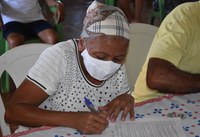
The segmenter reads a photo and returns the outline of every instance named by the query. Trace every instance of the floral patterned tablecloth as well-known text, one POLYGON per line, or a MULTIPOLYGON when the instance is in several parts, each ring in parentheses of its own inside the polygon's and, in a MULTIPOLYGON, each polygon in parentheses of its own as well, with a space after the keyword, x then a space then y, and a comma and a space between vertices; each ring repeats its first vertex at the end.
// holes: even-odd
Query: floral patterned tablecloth
MULTIPOLYGON (((149 118, 166 117, 179 117, 183 120, 181 120, 182 126, 185 132, 187 137, 200 137, 200 93, 192 93, 194 94, 180 95, 169 95, 158 98, 153 99, 143 102, 135 104, 135 118, 137 119, 151 117, 149 118)), ((53 137, 87 137, 87 135, 82 135, 77 131, 73 129, 66 128, 60 127, 42 127, 38 128, 35 128, 25 131, 13 134, 6 137, 16 137, 20 136, 33 137, 46 137, 44 136, 53 137)))
POLYGON ((170 95, 154 99, 139 103, 136 104, 135 111, 135 118, 154 117, 179 117, 183 120, 181 120, 183 128, 185 132, 188 137, 200 137, 200 93, 192 93, 194 94, 178 95, 170 95))

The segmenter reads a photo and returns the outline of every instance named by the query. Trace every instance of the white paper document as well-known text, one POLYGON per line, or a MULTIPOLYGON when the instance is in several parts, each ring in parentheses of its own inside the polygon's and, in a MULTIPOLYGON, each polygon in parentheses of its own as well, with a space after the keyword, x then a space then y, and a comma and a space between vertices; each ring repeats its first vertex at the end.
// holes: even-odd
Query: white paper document
MULTIPOLYGON (((98 137, 186 137, 186 136, 182 127, 180 118, 144 118, 142 119, 137 119, 133 121, 129 121, 112 123, 109 126, 101 135, 98 135, 98 137)), ((93 135, 92 137, 97 137, 97 135, 93 135)))

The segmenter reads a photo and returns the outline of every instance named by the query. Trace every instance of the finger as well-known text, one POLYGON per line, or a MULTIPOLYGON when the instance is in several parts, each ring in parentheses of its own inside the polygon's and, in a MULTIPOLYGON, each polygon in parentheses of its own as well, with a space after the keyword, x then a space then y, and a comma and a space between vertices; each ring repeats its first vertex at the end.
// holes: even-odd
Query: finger
POLYGON ((109 107, 107 106, 109 105, 104 105, 106 106, 99 106, 98 109, 100 111, 107 111, 109 107))
POLYGON ((132 108, 129 112, 130 116, 130 120, 134 120, 134 108, 132 106, 132 108))
POLYGON ((106 119, 108 118, 108 115, 106 111, 102 111, 97 114, 106 119))
POLYGON ((101 132, 106 129, 107 126, 108 128, 108 124, 103 124, 96 121, 94 125, 93 123, 94 128, 99 132, 101 132))
POLYGON ((92 126, 82 132, 82 133, 90 135, 93 134, 101 134, 103 132, 101 130, 92 125, 92 126))
POLYGON ((111 121, 112 117, 113 113, 114 113, 115 107, 113 106, 114 107, 110 107, 107 112, 107 116, 111 121))
POLYGON ((117 105, 119 106, 116 106, 112 114, 111 121, 111 122, 115 122, 120 112, 121 108, 121 106, 117 105))
POLYGON ((94 133, 92 134, 101 134, 102 133, 104 129, 101 129, 97 127, 93 127, 94 133))
POLYGON ((126 120, 127 115, 130 110, 130 108, 129 107, 125 107, 125 108, 121 117, 121 120, 124 121, 126 120))
POLYGON ((103 125, 107 126, 109 123, 107 119, 99 115, 96 115, 96 116, 94 120, 103 125))
POLYGON ((98 109, 100 112, 106 112, 106 117, 110 118, 112 113, 114 110, 114 106, 110 105, 110 103, 104 106, 99 106, 98 109))
POLYGON ((102 132, 108 125, 108 120, 107 120, 104 118, 94 113, 91 113, 91 114, 87 120, 85 124, 85 125, 82 130, 84 132, 82 133, 89 134, 98 134, 102 133, 102 132))
POLYGON ((94 130, 96 134, 101 134, 104 129, 105 131, 105 129, 108 125, 109 124, 108 120, 100 116, 97 116, 94 122, 92 123, 93 127, 92 129, 94 130))

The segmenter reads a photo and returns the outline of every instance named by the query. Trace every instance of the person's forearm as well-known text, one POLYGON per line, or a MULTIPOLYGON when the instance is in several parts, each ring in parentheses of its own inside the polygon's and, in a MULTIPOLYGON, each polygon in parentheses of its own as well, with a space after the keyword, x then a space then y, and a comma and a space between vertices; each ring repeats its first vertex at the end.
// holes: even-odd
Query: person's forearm
POLYGON ((147 86, 153 89, 158 90, 162 92, 169 93, 186 93, 199 92, 200 90, 200 75, 198 74, 194 74, 182 71, 169 62, 161 59, 155 58, 151 58, 149 61, 147 72, 147 86))
POLYGON ((118 7, 123 11, 127 18, 130 23, 132 18, 130 7, 130 0, 118 0, 118 7))
POLYGON ((56 1, 58 0, 45 0, 49 7, 50 6, 55 6, 56 5, 56 1))
POLYGON ((19 103, 21 104, 13 105, 16 107, 10 106, 12 105, 8 106, 5 116, 7 122, 10 123, 21 125, 29 127, 48 126, 57 126, 73 128, 81 131, 85 134, 100 134, 108 125, 108 120, 104 117, 95 113, 91 112, 62 112, 56 111, 44 110, 39 108, 35 105, 30 105, 26 103, 24 104, 19 103))
POLYGON ((5 114, 5 118, 8 123, 18 124, 21 125, 29 127, 33 127, 44 126, 44 125, 49 126, 61 126, 75 128, 75 123, 77 118, 75 118, 77 113, 75 112, 59 112, 41 109, 37 107, 34 107, 26 104, 19 104, 15 106, 17 107, 10 106, 10 108, 8 105, 8 108, 5 114))
POLYGON ((50 23, 51 21, 52 23, 51 18, 49 18, 49 16, 51 17, 52 16, 48 14, 51 14, 48 12, 52 12, 49 10, 49 7, 56 7, 56 11, 55 9, 54 13, 57 19, 54 21, 57 23, 59 23, 63 21, 64 19, 64 4, 59 0, 44 0, 46 1, 42 1, 44 2, 40 4, 43 10, 43 11, 47 11, 42 13, 47 13, 45 14, 44 14, 48 21, 49 19, 50 23))

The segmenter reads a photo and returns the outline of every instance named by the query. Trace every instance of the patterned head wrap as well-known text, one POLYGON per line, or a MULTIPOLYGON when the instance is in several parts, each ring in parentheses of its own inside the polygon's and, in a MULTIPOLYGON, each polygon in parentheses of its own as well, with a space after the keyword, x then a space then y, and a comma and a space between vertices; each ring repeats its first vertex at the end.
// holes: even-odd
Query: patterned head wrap
POLYGON ((84 18, 83 26, 84 24, 83 29, 81 35, 83 38, 88 37, 102 35, 102 34, 106 35, 119 36, 129 39, 130 33, 130 29, 129 24, 125 15, 119 8, 112 6, 105 5, 100 3, 96 1, 94 1, 89 7, 87 10, 85 20, 84 18))

